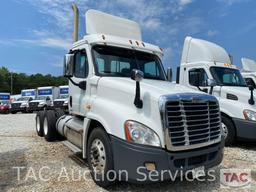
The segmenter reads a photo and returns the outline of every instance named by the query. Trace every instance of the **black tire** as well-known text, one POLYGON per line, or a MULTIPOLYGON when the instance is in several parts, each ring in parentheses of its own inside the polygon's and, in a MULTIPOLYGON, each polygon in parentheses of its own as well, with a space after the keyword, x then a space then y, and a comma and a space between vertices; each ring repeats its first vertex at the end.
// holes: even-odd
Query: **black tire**
POLYGON ((54 110, 47 110, 46 112, 45 110, 44 127, 44 136, 45 140, 49 142, 54 141, 57 139, 58 139, 58 134, 56 128, 56 114, 54 110))
POLYGON ((11 114, 16 114, 18 112, 12 111, 11 114))
POLYGON ((43 128, 44 124, 43 126, 44 121, 45 113, 44 111, 38 111, 36 117, 36 131, 38 135, 38 136, 43 137, 44 135, 43 128))
POLYGON ((114 167, 113 154, 110 139, 108 135, 103 129, 102 127, 96 127, 98 128, 94 128, 90 135, 88 140, 87 151, 87 157, 88 163, 92 178, 96 184, 104 188, 109 186, 115 183, 115 181, 111 180, 114 178, 114 173, 110 170, 114 170, 114 167), (104 146, 105 152, 106 157, 104 157, 106 161, 104 171, 101 173, 96 173, 93 168, 92 163, 93 154, 92 156, 91 150, 93 142, 95 142, 96 139, 100 140, 104 146), (108 172, 113 174, 109 174, 107 177, 107 174, 108 172), (110 178, 110 180, 107 179, 110 178))
POLYGON ((226 127, 227 131, 227 135, 225 139, 225 146, 229 146, 234 144, 236 139, 236 132, 233 122, 228 118, 224 116, 222 116, 222 122, 226 127))

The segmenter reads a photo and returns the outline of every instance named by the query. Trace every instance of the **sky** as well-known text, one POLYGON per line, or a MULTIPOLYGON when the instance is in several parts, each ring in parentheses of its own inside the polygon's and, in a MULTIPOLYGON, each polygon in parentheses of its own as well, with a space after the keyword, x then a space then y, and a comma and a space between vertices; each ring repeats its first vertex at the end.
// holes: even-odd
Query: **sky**
POLYGON ((1 1, 0 12, 0 65, 9 68, 12 72, 32 74, 39 73, 56 75, 54 76, 62 75, 63 70, 62 66, 64 54, 71 48, 72 40, 72 29, 73 13, 70 5, 75 2, 78 6, 80 10, 79 33, 79 38, 81 38, 86 34, 84 13, 89 9, 97 9, 115 15, 124 17, 138 22, 141 26, 143 41, 150 43, 155 44, 164 49, 164 54, 163 63, 165 67, 172 67, 174 71, 180 63, 181 54, 185 37, 190 36, 214 42, 225 48, 234 57, 234 64, 241 68, 241 57, 245 57, 256 59, 256 39, 255 35, 256 27, 256 0, 79 0, 75 1, 67 0, 9 0, 7 1, 1 1))

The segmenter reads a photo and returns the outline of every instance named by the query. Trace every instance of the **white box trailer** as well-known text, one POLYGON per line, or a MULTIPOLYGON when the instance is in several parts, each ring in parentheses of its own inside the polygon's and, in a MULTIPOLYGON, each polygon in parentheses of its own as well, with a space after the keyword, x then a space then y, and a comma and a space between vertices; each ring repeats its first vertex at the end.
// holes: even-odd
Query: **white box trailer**
MULTIPOLYGON (((165 170, 173 173, 178 170, 189 171, 199 167, 201 171, 217 165, 222 161, 224 141, 221 128, 219 107, 217 99, 213 96, 179 85, 171 83, 165 74, 161 60, 163 53, 159 47, 145 42, 141 39, 140 27, 136 22, 114 16, 94 10, 87 11, 86 16, 87 35, 77 42, 78 10, 76 6, 72 6, 75 11, 74 43, 69 53, 65 56, 64 69, 64 74, 69 80, 70 101, 69 106, 69 115, 64 115, 63 111, 57 110, 38 111, 36 118, 36 130, 39 136, 44 136, 47 141, 55 141, 59 135, 67 139, 66 144, 73 150, 82 153, 83 158, 88 160, 88 164, 95 182, 100 186, 105 187, 113 183, 116 178, 105 177, 112 172, 118 175, 121 170, 126 170, 128 178, 121 176, 120 180, 140 182, 139 168, 146 174, 145 182, 150 182, 149 173, 153 171, 160 173, 165 170), (210 104, 213 109, 204 108, 202 113, 214 115, 203 119, 195 114, 201 105, 207 105, 210 104), (194 128, 200 128, 200 121, 204 121, 209 127, 211 122, 215 127, 214 131, 209 131, 208 127, 202 127, 198 133, 194 128), (186 115, 191 106, 195 111, 193 116, 186 115), (199 161, 195 161, 199 157, 199 161)), ((166 174, 162 179, 159 174, 158 181, 170 179, 166 174)))
POLYGON ((18 113, 16 112, 21 112, 26 113, 24 112, 29 112, 28 108, 29 106, 29 102, 35 99, 37 94, 37 93, 36 89, 23 89, 25 90, 21 90, 21 93, 19 98, 18 98, 14 101, 11 104, 10 112, 13 114, 18 113))
MULTIPOLYGON (((212 94, 219 100, 222 119, 222 126, 224 130, 226 139, 226 144, 229 145, 235 142, 236 139, 247 140, 256 140, 256 109, 255 102, 256 96, 255 91, 250 91, 245 82, 238 68, 232 64, 229 54, 220 46, 207 41, 190 37, 185 38, 180 66, 177 71, 177 83, 200 91, 212 94)), ((203 116, 208 114, 202 114, 203 116)))
POLYGON ((53 106, 53 100, 59 97, 59 91, 58 87, 51 86, 48 86, 44 87, 38 87, 37 90, 37 95, 35 99, 29 102, 28 112, 43 110, 47 108, 52 108, 53 106))
POLYGON ((66 109, 68 108, 69 94, 69 86, 67 85, 62 85, 64 86, 59 86, 59 97, 53 101, 54 107, 55 108, 61 108, 66 109))
POLYGON ((8 104, 9 106, 10 102, 10 93, 4 92, 0 92, 0 104, 4 105, 2 104, 8 104))

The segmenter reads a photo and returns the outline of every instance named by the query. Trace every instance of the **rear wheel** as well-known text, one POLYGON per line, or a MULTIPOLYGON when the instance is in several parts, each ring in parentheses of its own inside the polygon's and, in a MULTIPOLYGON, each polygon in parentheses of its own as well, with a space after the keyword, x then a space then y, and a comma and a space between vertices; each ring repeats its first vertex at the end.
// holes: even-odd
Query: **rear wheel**
POLYGON ((115 174, 113 173, 114 171, 113 153, 109 137, 107 133, 100 127, 96 127, 92 132, 89 137, 87 148, 87 157, 90 170, 93 179, 95 183, 102 187, 106 187, 112 185, 114 182, 114 178, 115 174))
POLYGON ((46 141, 50 142, 55 140, 58 139, 58 134, 56 128, 56 121, 57 119, 55 115, 56 115, 55 111, 53 110, 49 110, 45 111, 45 116, 43 126, 44 136, 46 140, 46 141))
POLYGON ((36 117, 36 129, 38 136, 42 137, 43 135, 44 137, 44 130, 43 132, 44 122, 45 112, 43 111, 38 111, 36 117))
POLYGON ((12 111, 11 114, 16 114, 18 112, 12 111))
POLYGON ((235 128, 231 120, 228 118, 224 116, 222 116, 222 121, 221 126, 222 124, 223 133, 225 140, 225 146, 229 146, 235 143, 235 139, 236 133, 235 128))

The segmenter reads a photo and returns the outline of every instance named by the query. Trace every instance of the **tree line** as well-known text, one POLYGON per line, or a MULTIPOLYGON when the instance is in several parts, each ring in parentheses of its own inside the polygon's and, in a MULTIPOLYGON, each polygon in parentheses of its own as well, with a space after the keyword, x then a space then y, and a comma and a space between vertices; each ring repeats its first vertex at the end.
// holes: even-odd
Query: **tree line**
POLYGON ((11 92, 12 89, 12 95, 13 94, 20 94, 21 90, 24 89, 31 89, 43 86, 54 86, 67 85, 68 81, 65 77, 61 76, 56 77, 49 74, 45 75, 39 74, 28 75, 24 73, 13 73, 9 71, 6 67, 1 67, 0 70, 0 92, 11 92), (12 84, 12 88, 11 87, 12 84))

